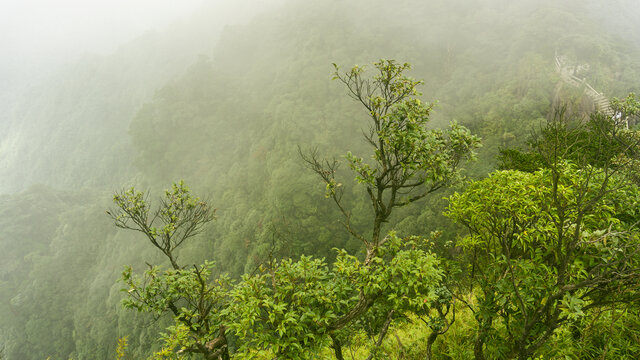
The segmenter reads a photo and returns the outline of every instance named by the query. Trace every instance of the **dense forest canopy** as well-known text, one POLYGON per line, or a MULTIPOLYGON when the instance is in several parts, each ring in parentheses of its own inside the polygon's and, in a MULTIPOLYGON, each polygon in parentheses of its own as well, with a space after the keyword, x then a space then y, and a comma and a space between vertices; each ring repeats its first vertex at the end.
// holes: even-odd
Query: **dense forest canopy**
POLYGON ((205 348, 225 333, 225 356, 269 358, 368 358, 510 358, 639 358, 637 222, 637 99, 628 93, 640 92, 640 31, 636 19, 640 9, 633 1, 482 0, 471 4, 463 0, 288 1, 270 5, 243 5, 241 15, 225 13, 220 6, 205 5, 196 16, 123 45, 108 55, 86 56, 31 77, 29 86, 21 86, 20 73, 8 74, 0 87, 0 223, 0 359, 132 359, 180 356, 181 320, 163 304, 145 307, 129 298, 147 269, 170 288, 172 278, 213 289, 208 300, 220 310, 202 317, 217 330, 197 335, 205 348), (157 204, 165 188, 190 201, 199 196, 216 212, 179 246, 161 249, 148 241, 162 231, 147 234, 117 228, 104 210, 120 208, 139 190, 146 204, 157 204), (379 59, 393 59, 417 90, 408 103, 381 111, 349 90, 350 67, 357 64, 371 80, 379 59), (384 181, 385 161, 371 141, 371 133, 404 152, 399 170, 429 175, 405 186, 443 184, 403 206, 380 207, 391 195, 371 196, 384 181), (297 318, 298 329, 284 324, 276 337, 270 323, 257 315, 250 325, 237 319, 251 319, 250 302, 268 298, 274 306, 264 314, 286 317, 277 304, 295 293, 268 284, 301 278, 300 269, 311 286, 301 308, 318 313, 316 320, 297 318), (609 117, 584 83, 606 98, 626 99, 613 103, 614 115, 609 117), (383 131, 375 127, 376 114, 398 120, 383 131), (409 162, 427 143, 437 156, 409 162), (363 289, 385 283, 384 302, 363 289), (406 288, 412 269, 423 275, 413 288, 406 288), (579 80, 571 82, 557 67, 556 59, 579 80), (463 145, 459 165, 450 151, 463 145), (305 335, 316 342, 298 348, 305 335), (335 295, 340 305, 322 300, 335 295), (355 268, 371 270, 359 278, 355 268), (332 168, 333 159, 347 162, 332 168), (112 204, 114 192, 122 202, 112 204), (477 161, 466 162, 472 151, 477 161))

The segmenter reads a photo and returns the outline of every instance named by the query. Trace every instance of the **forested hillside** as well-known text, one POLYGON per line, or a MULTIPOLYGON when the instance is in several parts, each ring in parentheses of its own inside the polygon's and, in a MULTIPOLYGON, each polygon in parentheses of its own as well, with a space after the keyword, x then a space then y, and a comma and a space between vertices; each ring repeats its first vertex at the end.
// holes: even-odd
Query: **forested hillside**
MULTIPOLYGON (((6 74, 7 82, 0 87, 0 102, 4 110, 0 118, 4 128, 0 136, 0 193, 25 191, 31 184, 45 184, 61 189, 84 187, 103 188, 124 182, 136 174, 131 167, 131 143, 127 133, 130 121, 140 106, 151 98, 157 89, 184 72, 186 68, 201 56, 210 56, 225 24, 239 23, 239 18, 248 18, 258 10, 249 8, 244 1, 237 1, 234 9, 246 12, 242 15, 230 14, 224 2, 203 6, 200 12, 165 29, 146 33, 129 43, 121 46, 112 54, 104 56, 88 54, 52 69, 46 69, 46 61, 30 74, 6 74)), ((1 68, 7 71, 21 69, 15 64, 7 64, 1 68)))
MULTIPOLYGON (((347 151, 368 160, 376 155, 363 136, 371 114, 353 99, 340 81, 332 81, 335 62, 343 75, 355 64, 368 65, 385 58, 412 64, 405 75, 425 81, 418 88, 423 104, 436 103, 429 111, 427 129, 446 128, 453 120, 482 139, 475 161, 437 177, 464 175, 466 180, 448 182, 430 195, 398 208, 380 224, 383 236, 393 229, 399 240, 412 235, 431 239, 431 232, 439 231, 423 254, 389 243, 389 253, 418 257, 436 268, 426 282, 452 278, 472 290, 458 302, 458 319, 448 332, 434 337, 434 358, 478 358, 477 342, 487 358, 513 358, 521 356, 508 347, 517 344, 532 351, 525 356, 584 358, 634 358, 638 356, 637 285, 619 296, 636 307, 595 312, 573 306, 570 323, 559 322, 555 334, 525 327, 523 313, 544 310, 521 300, 508 315, 484 316, 497 303, 486 299, 510 283, 488 270, 491 259, 500 249, 477 249, 479 256, 466 256, 477 239, 498 236, 467 220, 491 222, 492 208, 507 208, 522 221, 523 254, 545 242, 524 236, 540 225, 550 234, 551 223, 529 223, 532 209, 558 214, 544 205, 554 185, 564 189, 594 180, 574 168, 615 168, 614 156, 635 156, 634 150, 615 148, 605 162, 599 153, 588 159, 567 156, 572 165, 543 161, 532 154, 552 143, 530 141, 532 133, 544 134, 548 121, 559 118, 554 109, 566 105, 562 119, 588 117, 596 109, 590 97, 561 79, 554 62, 558 54, 574 65, 589 64, 576 74, 608 97, 624 98, 640 85, 640 28, 621 11, 625 1, 607 4, 596 1, 526 1, 484 0, 472 5, 463 0, 338 1, 292 0, 257 13, 250 21, 221 28, 221 12, 207 7, 195 18, 135 40, 107 56, 87 57, 64 67, 23 93, 3 98, 4 130, 0 135, 0 274, 0 349, 1 359, 115 359, 119 339, 127 337, 126 359, 144 359, 167 344, 158 335, 174 323, 171 316, 138 312, 120 306, 132 284, 119 280, 126 264, 139 276, 153 264, 169 270, 172 264, 139 233, 116 228, 104 210, 113 209, 113 193, 132 187, 149 192, 148 200, 155 203, 164 190, 180 179, 215 208, 215 219, 174 252, 183 265, 215 261, 212 279, 226 273, 234 281, 283 259, 325 258, 327 270, 337 261, 367 261, 370 251, 353 233, 370 233, 375 209, 347 164, 337 169, 343 203, 348 204, 352 234, 345 230, 343 213, 332 201, 331 182, 324 183, 300 156, 316 150, 326 158, 343 159, 347 151), (522 208, 500 199, 507 194, 531 196, 531 203, 522 208), (506 334, 521 325, 533 335, 514 340, 506 334), (464 277, 472 269, 486 269, 482 283, 464 277), (488 174, 499 168, 528 172, 488 174), (562 180, 547 178, 547 171, 563 174, 562 180), (449 270, 455 261, 461 261, 458 273, 449 270), (594 323, 609 330, 594 331, 594 323), (543 190, 529 193, 529 185, 543 190)), ((588 193, 603 193, 586 215, 585 232, 596 233, 615 223, 617 233, 634 233, 636 187, 614 181, 625 196, 608 197, 608 183, 588 193)), ((371 353, 382 358, 426 358, 425 345, 435 326, 412 315, 391 325, 392 334, 371 353)), ((349 329, 366 340, 350 338, 344 343, 355 349, 354 358, 367 358, 386 317, 370 314, 354 327, 335 330, 340 338, 349 329)), ((290 358, 257 335, 249 342, 236 333, 228 337, 230 354, 290 358)), ((556 274, 535 269, 528 261, 548 262, 552 250, 546 254, 532 253, 516 266, 516 273, 536 273, 537 280, 521 286, 548 290, 556 274)), ((322 338, 320 329, 315 358, 334 358, 336 339, 322 338)), ((526 295, 536 304, 552 301, 542 291, 526 295)), ((597 138, 603 148, 614 147, 590 129, 579 136, 597 138)), ((508 294, 500 302, 514 301, 521 295, 508 294)), ((575 192, 562 193, 570 204, 575 192)), ((496 271, 513 269, 501 262, 496 271)), ((578 299, 560 296, 557 303, 578 299)), ((582 144, 584 155, 594 150, 582 144)), ((439 317, 451 321, 451 313, 439 317)))

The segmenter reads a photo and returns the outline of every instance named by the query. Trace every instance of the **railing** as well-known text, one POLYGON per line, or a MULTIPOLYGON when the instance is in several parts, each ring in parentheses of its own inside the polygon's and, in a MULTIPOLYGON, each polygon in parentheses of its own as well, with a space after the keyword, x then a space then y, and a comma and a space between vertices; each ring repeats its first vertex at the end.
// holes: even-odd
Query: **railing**
POLYGON ((608 99, 604 95, 593 88, 590 84, 586 82, 586 79, 581 79, 571 73, 563 63, 559 56, 556 55, 555 62, 556 69, 560 74, 562 80, 567 83, 576 87, 584 87, 584 93, 591 98, 595 105, 597 110, 609 116, 613 116, 614 112, 608 99))

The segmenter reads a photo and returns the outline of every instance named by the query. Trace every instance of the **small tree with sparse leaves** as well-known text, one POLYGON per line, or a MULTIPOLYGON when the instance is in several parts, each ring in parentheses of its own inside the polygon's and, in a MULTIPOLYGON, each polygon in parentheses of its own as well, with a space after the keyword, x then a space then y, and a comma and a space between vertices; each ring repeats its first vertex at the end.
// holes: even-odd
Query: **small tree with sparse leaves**
POLYGON ((159 266, 150 265, 142 277, 135 276, 131 267, 126 267, 121 280, 128 286, 123 290, 129 296, 122 301, 124 306, 159 317, 169 313, 173 316, 175 323, 163 336, 164 344, 163 349, 154 355, 158 358, 171 357, 177 353, 186 355, 193 354, 201 354, 206 359, 229 359, 226 335, 220 311, 225 305, 226 294, 230 285, 228 278, 223 276, 211 281, 212 262, 188 267, 178 265, 176 250, 190 238, 200 233, 205 225, 214 219, 215 211, 204 201, 192 196, 188 187, 181 181, 167 190, 158 207, 153 211, 147 195, 132 188, 118 193, 114 197, 115 208, 107 211, 117 227, 137 231, 145 235, 149 242, 166 256, 173 268, 162 271, 159 266))

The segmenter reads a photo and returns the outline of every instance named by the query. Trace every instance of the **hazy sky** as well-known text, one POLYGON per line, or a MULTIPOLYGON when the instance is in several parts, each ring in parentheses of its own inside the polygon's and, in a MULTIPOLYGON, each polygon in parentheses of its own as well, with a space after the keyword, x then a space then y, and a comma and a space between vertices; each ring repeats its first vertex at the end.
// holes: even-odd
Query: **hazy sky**
POLYGON ((98 52, 102 53, 110 51, 119 44, 136 37, 150 29, 160 29, 173 21, 190 15, 202 4, 204 0, 0 0, 0 55, 12 57, 16 55, 28 56, 38 54, 69 52, 98 52))

